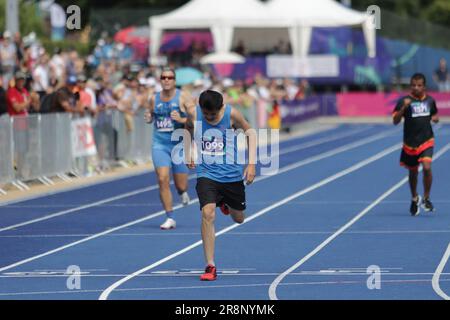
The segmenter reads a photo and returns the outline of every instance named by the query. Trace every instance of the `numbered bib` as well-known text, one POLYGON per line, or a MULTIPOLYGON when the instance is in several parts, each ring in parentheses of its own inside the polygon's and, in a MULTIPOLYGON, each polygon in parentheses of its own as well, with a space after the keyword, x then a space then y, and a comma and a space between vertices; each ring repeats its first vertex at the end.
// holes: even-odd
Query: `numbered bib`
POLYGON ((216 137, 202 137, 202 140, 201 153, 205 155, 219 156, 223 156, 225 153, 225 145, 222 138, 216 137))
POLYGON ((172 120, 169 116, 163 117, 165 116, 161 116, 156 118, 156 128, 158 132, 172 132, 174 129, 174 125, 172 120))
POLYGON ((414 118, 419 117, 430 116, 430 109, 427 103, 421 102, 413 102, 412 104, 411 102, 412 117, 414 118))

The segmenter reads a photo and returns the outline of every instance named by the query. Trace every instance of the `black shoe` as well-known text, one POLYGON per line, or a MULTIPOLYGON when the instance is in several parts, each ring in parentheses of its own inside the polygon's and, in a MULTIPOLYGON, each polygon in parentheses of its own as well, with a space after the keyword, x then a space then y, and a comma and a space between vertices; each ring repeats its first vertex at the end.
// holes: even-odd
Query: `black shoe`
POLYGON ((412 216, 417 216, 420 212, 420 208, 419 206, 421 198, 420 196, 417 196, 417 200, 414 200, 414 199, 411 201, 410 212, 412 216))
POLYGON ((429 199, 430 198, 424 198, 422 202, 422 207, 425 211, 429 212, 433 212, 434 211, 434 207, 432 203, 429 199))

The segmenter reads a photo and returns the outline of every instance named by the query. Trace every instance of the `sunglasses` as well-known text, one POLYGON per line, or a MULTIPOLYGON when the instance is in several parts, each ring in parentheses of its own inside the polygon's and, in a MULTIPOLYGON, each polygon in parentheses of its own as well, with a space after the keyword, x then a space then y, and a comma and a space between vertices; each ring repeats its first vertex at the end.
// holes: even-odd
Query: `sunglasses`
POLYGON ((161 75, 160 80, 173 80, 176 78, 173 76, 162 76, 161 75))

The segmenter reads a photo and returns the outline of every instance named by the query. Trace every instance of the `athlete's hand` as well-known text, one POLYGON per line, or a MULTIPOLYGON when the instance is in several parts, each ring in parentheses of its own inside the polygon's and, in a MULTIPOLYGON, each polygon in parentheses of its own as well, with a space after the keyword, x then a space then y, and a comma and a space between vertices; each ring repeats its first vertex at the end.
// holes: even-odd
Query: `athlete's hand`
POLYGON ((405 98, 403 101, 403 108, 405 109, 411 104, 412 100, 409 98, 405 98))
POLYGON ((183 121, 179 113, 180 112, 173 110, 175 111, 173 111, 170 113, 171 119, 177 122, 181 122, 183 121))
POLYGON ((187 167, 190 169, 195 169, 195 163, 193 159, 187 164, 187 167))
POLYGON ((256 168, 254 164, 250 164, 245 168, 244 173, 244 177, 246 185, 250 185, 254 181, 256 174, 256 168))
POLYGON ((153 117, 151 112, 148 110, 146 110, 144 114, 144 119, 147 123, 151 123, 153 121, 153 117))

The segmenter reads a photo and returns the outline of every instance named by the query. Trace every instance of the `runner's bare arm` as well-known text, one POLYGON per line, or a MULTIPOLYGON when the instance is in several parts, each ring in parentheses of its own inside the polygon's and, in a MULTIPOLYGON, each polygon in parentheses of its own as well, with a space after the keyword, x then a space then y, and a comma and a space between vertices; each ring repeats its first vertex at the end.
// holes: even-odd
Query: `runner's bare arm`
MULTIPOLYGON (((180 98, 180 102, 179 104, 181 112, 185 112, 186 114, 186 110, 193 104, 193 100, 191 96, 188 92, 182 92, 180 98)), ((183 117, 176 111, 172 111, 171 114, 171 118, 179 123, 184 124, 186 124, 187 118, 183 117)))
POLYGON ((404 113, 409 106, 411 102, 411 100, 410 98, 406 98, 403 100, 403 104, 400 110, 395 112, 393 116, 393 121, 394 125, 396 125, 401 122, 402 116, 403 118, 404 113))
POLYGON ((434 123, 438 123, 439 121, 439 117, 437 113, 433 115, 432 116, 431 121, 434 123))
POLYGON ((193 150, 192 149, 194 132, 196 117, 196 109, 195 104, 186 104, 186 112, 187 116, 185 124, 184 137, 183 137, 186 162, 187 166, 192 169, 195 167, 193 150))
POLYGON ((154 104, 155 100, 153 95, 150 99, 148 104, 147 105, 147 109, 144 114, 144 118, 147 123, 151 123, 153 120, 153 116, 152 116, 154 109, 154 104))
POLYGON ((248 164, 244 172, 244 178, 247 184, 251 184, 255 178, 256 172, 256 160, 257 140, 257 136, 256 132, 245 119, 241 112, 232 107, 231 112, 231 122, 232 126, 236 129, 242 129, 247 137, 248 158, 249 160, 248 164))

